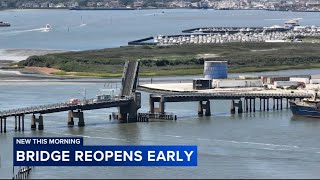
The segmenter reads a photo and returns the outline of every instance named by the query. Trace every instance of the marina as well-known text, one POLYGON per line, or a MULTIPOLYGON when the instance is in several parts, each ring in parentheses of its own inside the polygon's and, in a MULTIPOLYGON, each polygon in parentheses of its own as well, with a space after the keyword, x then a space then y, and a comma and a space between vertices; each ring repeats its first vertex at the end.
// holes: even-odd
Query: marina
POLYGON ((151 37, 134 41, 128 42, 128 45, 142 45, 146 44, 153 45, 168 45, 191 44, 221 43, 242 42, 303 42, 302 38, 311 37, 320 37, 320 26, 300 26, 297 22, 301 19, 291 19, 286 21, 283 26, 277 25, 266 27, 206 27, 196 28, 184 30, 181 32, 189 34, 173 35, 157 35, 151 39, 151 37))

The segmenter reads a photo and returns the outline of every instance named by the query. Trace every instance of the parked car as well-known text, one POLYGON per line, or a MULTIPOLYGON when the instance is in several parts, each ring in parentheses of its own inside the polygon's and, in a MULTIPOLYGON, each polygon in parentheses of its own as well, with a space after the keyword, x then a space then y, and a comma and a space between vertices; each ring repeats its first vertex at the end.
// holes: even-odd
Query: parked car
POLYGON ((80 99, 74 98, 69 100, 66 102, 66 105, 76 105, 80 103, 81 102, 80 99))

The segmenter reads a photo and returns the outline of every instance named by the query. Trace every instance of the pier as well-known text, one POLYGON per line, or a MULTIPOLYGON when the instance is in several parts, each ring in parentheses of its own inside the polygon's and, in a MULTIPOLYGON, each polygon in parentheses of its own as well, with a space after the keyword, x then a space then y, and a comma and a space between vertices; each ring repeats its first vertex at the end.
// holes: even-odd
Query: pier
POLYGON ((182 30, 183 33, 195 33, 199 32, 206 33, 227 33, 231 34, 241 32, 248 33, 253 32, 260 33, 258 32, 263 32, 264 28, 262 27, 201 27, 197 28, 194 28, 190 29, 182 30))

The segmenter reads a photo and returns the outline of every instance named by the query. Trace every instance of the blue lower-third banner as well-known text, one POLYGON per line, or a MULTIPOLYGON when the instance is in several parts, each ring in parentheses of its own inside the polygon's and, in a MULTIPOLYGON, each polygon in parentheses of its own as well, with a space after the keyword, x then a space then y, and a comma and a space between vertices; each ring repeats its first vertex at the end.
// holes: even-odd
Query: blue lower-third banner
POLYGON ((116 146, 83 146, 83 137, 47 137, 43 138, 23 137, 14 137, 14 166, 197 166, 197 146, 173 145, 168 146, 156 145, 138 145, 126 146, 122 145, 116 146))

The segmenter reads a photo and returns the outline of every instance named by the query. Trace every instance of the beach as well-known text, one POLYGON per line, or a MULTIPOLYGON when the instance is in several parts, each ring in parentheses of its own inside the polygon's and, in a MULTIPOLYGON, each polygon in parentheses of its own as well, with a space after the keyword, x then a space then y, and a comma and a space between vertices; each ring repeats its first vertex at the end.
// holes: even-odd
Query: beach
MULTIPOLYGON (((24 60, 31 56, 38 55, 42 55, 54 53, 66 52, 66 50, 59 50, 39 49, 0 49, 0 80, 28 80, 51 79, 61 79, 61 77, 51 75, 50 73, 54 72, 58 72, 59 70, 53 68, 39 67, 14 68, 7 68, 13 65, 14 66, 13 64, 22 60, 24 60)), ((63 79, 64 79, 68 77, 64 77, 63 79)))

